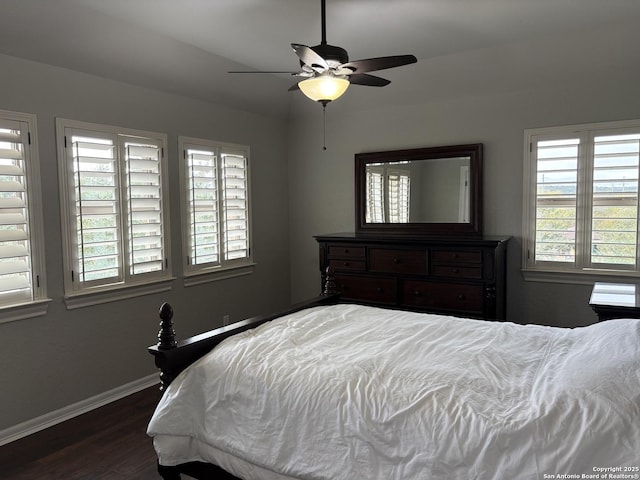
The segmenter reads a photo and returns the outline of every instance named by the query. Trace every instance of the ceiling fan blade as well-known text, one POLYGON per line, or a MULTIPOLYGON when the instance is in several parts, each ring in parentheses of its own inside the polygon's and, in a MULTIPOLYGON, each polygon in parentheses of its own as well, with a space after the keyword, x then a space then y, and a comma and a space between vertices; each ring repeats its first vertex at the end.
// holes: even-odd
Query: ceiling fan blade
POLYGON ((351 84, 360 85, 380 87, 385 86, 392 82, 388 80, 380 77, 366 74, 353 74, 348 76, 349 81, 351 84))
POLYGON ((373 58, 353 61, 342 64, 339 68, 341 69, 345 68, 350 70, 354 73, 362 73, 392 68, 409 64, 416 63, 418 59, 413 55, 401 55, 397 56, 392 56, 373 58))
POLYGON ((239 74, 285 74, 298 75, 302 72, 282 71, 261 71, 253 70, 251 71, 229 71, 226 73, 239 74))
POLYGON ((287 90, 290 91, 295 91, 300 89, 298 85, 298 83, 297 83, 293 85, 287 90))
POLYGON ((315 70, 323 71, 329 69, 329 66, 325 60, 318 54, 314 50, 307 46, 299 44, 291 44, 294 51, 303 63, 311 67, 315 70))

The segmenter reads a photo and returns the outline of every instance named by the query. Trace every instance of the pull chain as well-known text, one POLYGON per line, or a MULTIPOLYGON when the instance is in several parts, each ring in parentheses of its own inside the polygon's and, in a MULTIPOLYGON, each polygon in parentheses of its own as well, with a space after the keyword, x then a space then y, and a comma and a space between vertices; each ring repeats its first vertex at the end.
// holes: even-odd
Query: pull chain
POLYGON ((323 150, 325 151, 327 150, 326 143, 326 104, 323 104, 323 150))
POLYGON ((323 107, 323 150, 325 151, 327 150, 326 145, 326 107, 330 100, 319 100, 323 107))

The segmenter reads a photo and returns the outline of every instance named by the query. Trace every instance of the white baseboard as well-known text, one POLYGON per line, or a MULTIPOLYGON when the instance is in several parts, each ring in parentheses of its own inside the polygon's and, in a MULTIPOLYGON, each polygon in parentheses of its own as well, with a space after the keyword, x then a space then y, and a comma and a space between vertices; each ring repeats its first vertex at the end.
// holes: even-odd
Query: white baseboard
POLYGON ((135 393, 160 383, 157 373, 149 376, 129 383, 95 396, 19 424, 0 431, 0 446, 4 445, 55 425, 135 393))

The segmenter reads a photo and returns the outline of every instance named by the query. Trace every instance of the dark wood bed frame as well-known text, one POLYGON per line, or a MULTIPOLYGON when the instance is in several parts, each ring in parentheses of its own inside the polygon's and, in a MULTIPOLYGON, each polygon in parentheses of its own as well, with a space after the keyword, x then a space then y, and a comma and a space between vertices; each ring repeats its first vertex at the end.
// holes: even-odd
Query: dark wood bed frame
MULTIPOLYGON (((337 304, 339 296, 336 292, 334 279, 332 271, 328 269, 322 295, 303 302, 298 303, 282 311, 266 315, 257 316, 200 334, 177 342, 176 333, 173 327, 173 309, 167 302, 162 305, 159 312, 160 319, 160 330, 158 334, 158 344, 148 347, 148 352, 155 357, 155 364, 160 370, 160 390, 163 392, 176 376, 191 364, 206 354, 214 347, 225 339, 236 334, 246 331, 281 316, 315 306, 337 304)), ((158 471, 163 480, 179 480, 183 474, 202 480, 241 480, 215 465, 199 462, 191 462, 175 466, 165 466, 158 464, 158 471)))

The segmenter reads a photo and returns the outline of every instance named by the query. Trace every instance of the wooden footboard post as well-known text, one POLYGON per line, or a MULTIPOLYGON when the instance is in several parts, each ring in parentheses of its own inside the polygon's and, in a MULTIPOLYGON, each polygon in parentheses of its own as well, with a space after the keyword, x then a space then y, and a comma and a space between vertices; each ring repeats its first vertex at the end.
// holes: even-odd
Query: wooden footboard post
MULTIPOLYGON (((176 333, 173 327, 173 308, 166 302, 161 305, 159 312, 160 320, 160 329, 158 335, 158 341, 157 346, 158 350, 164 351, 173 349, 177 347, 176 333)), ((159 365, 161 369, 160 377, 161 383, 160 390, 163 392, 175 377, 176 373, 166 369, 159 365)))
POLYGON ((157 345, 160 350, 165 350, 177 347, 176 333, 173 327, 173 308, 166 302, 161 305, 159 312, 159 316, 161 320, 160 325, 160 329, 158 335, 158 343, 157 345))

